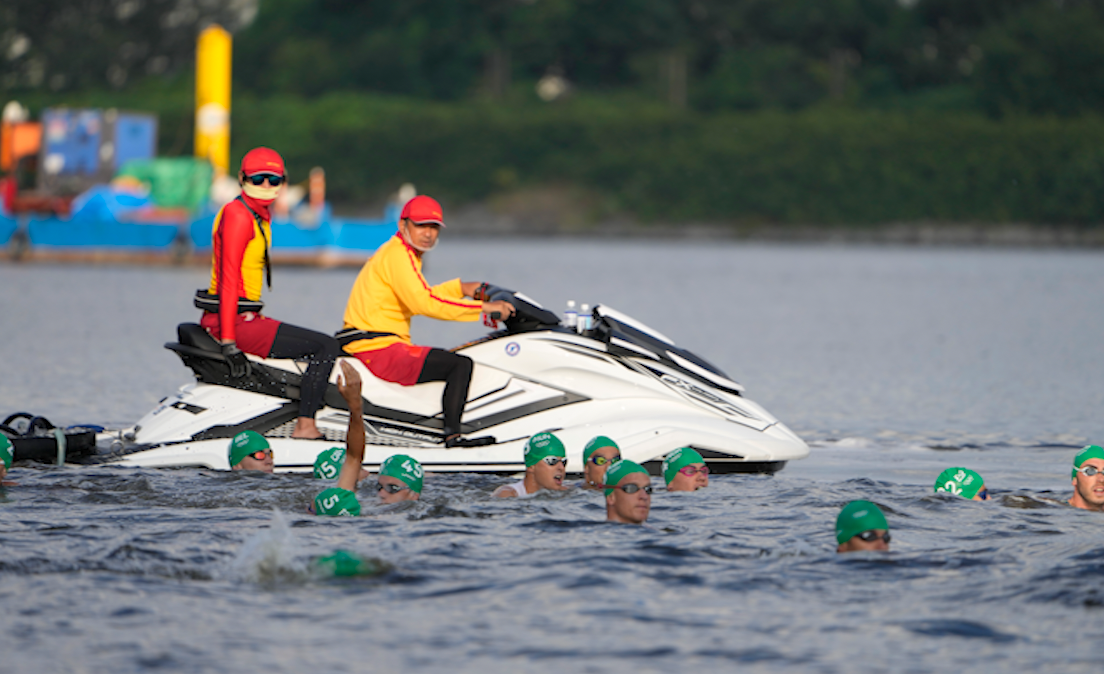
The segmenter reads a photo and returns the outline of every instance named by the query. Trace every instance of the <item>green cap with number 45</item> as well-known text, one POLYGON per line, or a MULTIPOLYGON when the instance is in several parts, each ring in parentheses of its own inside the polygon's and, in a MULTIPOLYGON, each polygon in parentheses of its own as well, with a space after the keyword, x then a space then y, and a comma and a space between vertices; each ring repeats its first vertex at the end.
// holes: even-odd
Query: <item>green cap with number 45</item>
POLYGON ((407 455, 397 454, 386 459, 380 466, 379 475, 386 475, 400 480, 412 491, 419 494, 422 492, 424 471, 422 465, 415 459, 407 455))

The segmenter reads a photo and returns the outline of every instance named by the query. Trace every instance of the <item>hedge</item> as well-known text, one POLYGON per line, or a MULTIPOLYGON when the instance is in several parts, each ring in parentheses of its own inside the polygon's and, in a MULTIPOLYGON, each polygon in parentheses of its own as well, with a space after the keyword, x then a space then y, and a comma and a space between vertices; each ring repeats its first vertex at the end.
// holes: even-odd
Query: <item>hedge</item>
MULTIPOLYGON (((337 92, 318 99, 238 97, 232 111, 234 162, 253 145, 273 146, 285 155, 294 181, 303 179, 311 166, 324 166, 333 201, 377 202, 404 182, 454 203, 478 201, 517 188, 551 184, 580 186, 603 196, 612 208, 645 220, 855 226, 915 221, 1099 225, 1104 219, 1104 120, 1098 117, 1063 119, 1028 117, 999 120, 959 114, 882 112, 821 108, 798 113, 774 112, 707 115, 605 101, 571 101, 563 105, 509 107, 483 102, 444 104, 337 92)), ((178 97, 152 97, 131 106, 161 113, 162 149, 181 145, 179 137, 191 114, 178 97)))

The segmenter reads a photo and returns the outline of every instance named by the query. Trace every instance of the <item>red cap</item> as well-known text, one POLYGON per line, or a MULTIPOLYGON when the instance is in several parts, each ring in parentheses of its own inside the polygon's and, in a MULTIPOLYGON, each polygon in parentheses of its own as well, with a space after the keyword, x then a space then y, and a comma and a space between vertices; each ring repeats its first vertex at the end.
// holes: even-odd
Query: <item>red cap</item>
POLYGON ((248 152, 242 159, 241 170, 247 176, 262 173, 270 173, 281 176, 285 175, 285 167, 282 157, 275 151, 269 148, 259 147, 248 152))
POLYGON ((444 227, 442 209, 439 203, 431 197, 421 195, 415 197, 406 203, 400 215, 400 219, 409 219, 417 224, 434 223, 438 224, 444 227))

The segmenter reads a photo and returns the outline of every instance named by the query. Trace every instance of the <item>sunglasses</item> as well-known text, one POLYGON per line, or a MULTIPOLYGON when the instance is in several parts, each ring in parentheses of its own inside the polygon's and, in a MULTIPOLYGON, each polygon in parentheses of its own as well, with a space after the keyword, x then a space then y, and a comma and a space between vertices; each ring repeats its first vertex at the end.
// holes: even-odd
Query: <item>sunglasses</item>
POLYGON ((621 490, 628 494, 633 494, 641 490, 650 495, 653 493, 653 486, 642 486, 635 484, 629 484, 621 486, 605 485, 608 487, 621 490))
POLYGON ((873 530, 867 530, 856 535, 865 542, 872 542, 879 539, 883 540, 887 545, 891 540, 891 534, 887 531, 880 536, 873 530))
POLYGON ((1096 467, 1097 466, 1088 465, 1076 469, 1076 471, 1090 477, 1097 475, 1099 473, 1104 473, 1104 469, 1096 467))
POLYGON ((562 463, 566 469, 566 467, 568 462, 566 458, 549 456, 543 458, 542 461, 548 465, 553 467, 558 465, 562 463))
POLYGON ((270 447, 270 449, 256 451, 248 455, 249 457, 259 461, 263 461, 267 457, 273 455, 273 451, 270 447))
POLYGON ((385 491, 391 494, 395 494, 403 490, 407 489, 409 487, 392 484, 384 484, 377 482, 376 487, 377 492, 380 491, 385 491))
POLYGON ((286 177, 272 174, 255 174, 250 176, 246 176, 245 180, 256 186, 262 185, 267 179, 271 186, 276 187, 283 183, 286 177))
POLYGON ((621 460, 621 456, 619 455, 612 458, 608 458, 601 456, 592 456, 589 460, 589 462, 595 465, 600 466, 606 465, 608 463, 613 463, 621 460))
POLYGON ((708 466, 700 466, 702 467, 686 466, 677 471, 681 474, 687 476, 692 476, 698 473, 706 476, 710 473, 708 466))

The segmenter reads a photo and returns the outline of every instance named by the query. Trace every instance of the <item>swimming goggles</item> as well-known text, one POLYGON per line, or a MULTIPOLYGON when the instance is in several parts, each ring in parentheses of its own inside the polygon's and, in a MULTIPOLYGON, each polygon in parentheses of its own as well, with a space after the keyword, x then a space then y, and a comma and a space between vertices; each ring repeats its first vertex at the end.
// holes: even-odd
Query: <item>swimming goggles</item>
POLYGON ((543 462, 550 466, 556 466, 562 463, 566 469, 567 463, 567 459, 561 457, 547 456, 542 459, 543 462))
POLYGON ((267 179, 270 185, 274 187, 281 185, 285 178, 284 176, 269 174, 253 174, 255 175, 246 176, 245 180, 256 186, 262 185, 265 181, 267 179))
POLYGON ((377 493, 379 491, 385 491, 391 494, 395 494, 401 491, 410 488, 408 487, 399 485, 391 484, 383 484, 377 481, 376 486, 377 493))
POLYGON ((989 500, 989 493, 987 488, 984 488, 977 493, 977 497, 978 497, 982 500, 989 500))
POLYGON ((647 494, 651 495, 653 492, 653 487, 649 485, 641 487, 640 485, 630 483, 622 486, 606 485, 607 487, 624 491, 627 494, 633 494, 642 489, 647 494))
POLYGON ((612 458, 609 458, 601 456, 592 456, 589 460, 589 462, 595 465, 600 466, 606 465, 608 463, 613 463, 621 460, 621 456, 619 455, 612 458))
POLYGON ((708 466, 697 467, 690 465, 680 468, 678 472, 683 475, 688 476, 692 476, 700 473, 703 475, 708 476, 710 472, 708 466))
POLYGON ((1099 473, 1104 473, 1104 469, 1091 465, 1076 468, 1076 471, 1081 473, 1089 477, 1095 476, 1099 473))
POLYGON ((269 456, 273 456, 273 451, 270 447, 269 449, 255 451, 248 455, 247 456, 256 460, 261 461, 265 460, 269 456))
POLYGON ((867 530, 856 535, 865 542, 872 542, 880 539, 888 544, 891 540, 891 534, 887 531, 879 537, 875 530, 867 530))

